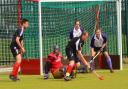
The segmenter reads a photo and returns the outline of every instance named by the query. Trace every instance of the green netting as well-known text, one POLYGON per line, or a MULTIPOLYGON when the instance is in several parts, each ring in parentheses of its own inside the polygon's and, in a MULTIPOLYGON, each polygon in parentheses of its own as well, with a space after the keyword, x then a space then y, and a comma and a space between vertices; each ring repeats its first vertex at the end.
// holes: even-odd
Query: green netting
POLYGON ((88 31, 90 35, 89 34, 89 38, 84 47, 84 48, 83 52, 88 54, 90 53, 90 49, 89 44, 90 46, 90 40, 93 34, 95 26, 95 15, 96 17, 95 11, 96 5, 99 5, 100 7, 99 22, 103 32, 107 34, 108 40, 108 44, 109 52, 116 55, 118 50, 117 47, 117 28, 116 3, 114 2, 103 2, 105 3, 97 2, 61 2, 57 2, 55 3, 43 3, 41 4, 45 6, 42 6, 42 24, 44 35, 44 41, 43 39, 44 45, 43 43, 44 49, 44 56, 45 56, 50 52, 53 45, 55 44, 59 44, 60 47, 63 54, 65 55, 65 46, 67 45, 69 32, 72 27, 73 27, 74 21, 76 18, 80 20, 82 27, 84 27, 86 31, 88 31))
POLYGON ((122 43, 123 47, 122 45, 123 50, 121 51, 123 51, 123 55, 124 57, 128 57, 128 17, 127 19, 128 15, 128 1, 126 0, 122 0, 122 38, 123 42, 122 43))
POLYGON ((103 1, 99 2, 98 1, 92 2, 86 2, 80 1, 82 2, 62 2, 64 3, 58 2, 44 2, 40 5, 42 5, 42 7, 55 8, 69 8, 67 9, 74 8, 84 8, 88 7, 92 6, 90 7, 97 5, 103 4, 104 2, 103 1))
POLYGON ((17 11, 17 1, 15 0, 0 0, 0 66, 7 65, 9 66, 12 65, 15 60, 12 55, 11 51, 10 50, 10 43, 13 35, 12 35, 15 31, 17 28, 17 16, 18 18, 17 11))
POLYGON ((23 18, 27 18, 29 20, 30 24, 29 28, 26 30, 25 29, 24 35, 24 39, 25 47, 27 51, 24 55, 24 58, 39 58, 39 32, 38 28, 39 30, 38 21, 38 3, 34 2, 24 1, 22 0, 21 5, 21 17, 23 18))
POLYGON ((101 27, 103 32, 106 33, 106 34, 108 38, 108 47, 110 54, 118 54, 118 50, 117 45, 118 47, 117 40, 117 15, 116 6, 116 2, 111 2, 104 4, 100 6, 99 21, 100 27, 101 27))
MULTIPOLYGON (((108 40, 108 46, 110 54, 114 54, 114 55, 118 54, 117 41, 117 17, 116 6, 116 2, 48 2, 46 3, 42 2, 42 29, 43 35, 42 33, 43 41, 43 57, 46 57, 48 53, 50 53, 52 50, 53 45, 58 44, 60 47, 61 52, 65 55, 65 46, 67 45, 69 33, 70 32, 72 27, 73 27, 74 21, 76 19, 80 20, 82 27, 86 28, 84 29, 89 32, 89 38, 84 47, 83 53, 89 54, 90 52, 90 40, 93 34, 95 26, 95 19, 96 15, 95 10, 97 5, 99 5, 100 9, 99 13, 99 22, 103 32, 107 34, 108 40)), ((33 55, 37 54, 37 58, 39 56, 38 51, 39 51, 38 42, 39 41, 38 36, 38 3, 36 2, 24 2, 23 0, 22 5, 22 17, 27 18, 30 20, 30 28, 27 33, 27 30, 26 33, 26 42, 27 44, 25 45, 27 49, 29 52, 27 53, 29 58, 30 57, 33 58, 33 55), (36 34, 32 36, 31 34, 36 34)))
POLYGON ((128 2, 128 1, 124 2, 127 4, 125 5, 126 11, 126 26, 127 28, 125 29, 126 33, 126 39, 125 39, 127 43, 126 49, 127 47, 126 52, 127 50, 126 54, 128 58, 128 2))

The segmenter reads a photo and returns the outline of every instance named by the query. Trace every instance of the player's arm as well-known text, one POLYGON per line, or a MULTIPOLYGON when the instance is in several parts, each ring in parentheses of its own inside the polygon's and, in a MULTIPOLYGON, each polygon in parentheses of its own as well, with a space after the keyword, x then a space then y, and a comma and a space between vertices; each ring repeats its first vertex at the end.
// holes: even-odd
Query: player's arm
POLYGON ((25 50, 22 43, 20 43, 19 39, 20 41, 20 37, 18 35, 16 38, 16 42, 20 49, 21 49, 22 53, 26 52, 25 51, 25 50))
POLYGON ((103 49, 107 44, 107 37, 103 35, 103 40, 104 38, 103 44, 101 48, 102 51, 103 49))
POLYGON ((94 48, 92 47, 91 47, 91 54, 93 57, 94 53, 93 55, 94 52, 94 48))
POLYGON ((70 31, 69 34, 69 42, 73 37, 73 31, 70 31))
POLYGON ((22 39, 21 44, 23 48, 25 53, 24 43, 22 39))
POLYGON ((102 48, 103 49, 106 45, 108 43, 103 43, 102 48))
POLYGON ((17 31, 16 38, 16 42, 20 49, 21 53, 24 53, 25 51, 22 40, 20 43, 20 39, 23 34, 23 30, 19 29, 17 31))
POLYGON ((86 66, 90 68, 90 66, 87 62, 83 56, 82 51, 81 53, 83 45, 84 44, 79 44, 79 41, 77 41, 76 44, 76 53, 77 55, 84 64, 84 65, 88 65, 86 66))
POLYGON ((78 56, 82 62, 86 65, 87 65, 88 68, 90 68, 90 66, 86 60, 85 59, 82 53, 81 54, 81 50, 78 50, 77 53, 78 56))
POLYGON ((21 50, 23 48, 22 44, 20 42, 20 37, 17 36, 16 38, 16 42, 17 44, 20 48, 21 50))
POLYGON ((94 56, 95 55, 94 50, 94 46, 95 48, 94 43, 94 35, 91 40, 90 46, 91 48, 91 56, 94 56))
POLYGON ((22 39, 21 43, 22 47, 24 47, 24 43, 22 39))

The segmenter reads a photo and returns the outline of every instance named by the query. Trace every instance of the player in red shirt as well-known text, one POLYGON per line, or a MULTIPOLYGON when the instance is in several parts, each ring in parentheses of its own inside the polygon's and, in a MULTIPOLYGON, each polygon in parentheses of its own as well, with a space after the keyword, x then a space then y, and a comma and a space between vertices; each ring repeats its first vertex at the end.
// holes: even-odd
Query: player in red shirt
POLYGON ((53 52, 51 52, 48 56, 47 60, 44 66, 44 71, 45 75, 44 73, 44 79, 48 79, 49 75, 49 73, 50 71, 55 79, 59 78, 63 78, 64 76, 64 70, 66 70, 66 69, 63 65, 61 61, 62 58, 63 60, 63 57, 60 51, 59 52, 59 47, 56 45, 53 50, 53 52))

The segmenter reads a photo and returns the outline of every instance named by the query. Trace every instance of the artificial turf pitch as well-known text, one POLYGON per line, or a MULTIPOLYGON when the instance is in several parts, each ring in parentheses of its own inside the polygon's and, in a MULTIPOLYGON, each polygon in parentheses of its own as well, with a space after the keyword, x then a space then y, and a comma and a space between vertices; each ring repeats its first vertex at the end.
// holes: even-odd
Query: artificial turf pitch
POLYGON ((105 80, 99 80, 94 76, 96 75, 91 74, 87 73, 89 74, 79 74, 78 73, 77 78, 76 78, 71 81, 69 81, 67 82, 62 79, 53 79, 51 76, 51 78, 47 80, 43 80, 43 78, 39 76, 31 75, 20 75, 20 79, 22 80, 16 82, 12 82, 12 81, 8 79, 8 75, 0 75, 0 89, 128 89, 128 68, 127 66, 124 70, 120 71, 114 71, 116 72, 112 74, 107 70, 102 70, 96 71, 105 77, 105 80))

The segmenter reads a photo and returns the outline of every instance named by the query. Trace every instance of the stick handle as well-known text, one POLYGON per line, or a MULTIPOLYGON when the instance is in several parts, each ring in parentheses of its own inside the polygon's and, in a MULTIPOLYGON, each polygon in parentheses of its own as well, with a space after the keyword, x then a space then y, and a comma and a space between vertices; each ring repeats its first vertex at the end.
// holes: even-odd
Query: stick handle
POLYGON ((101 52, 100 50, 93 58, 92 60, 94 60, 101 52))

